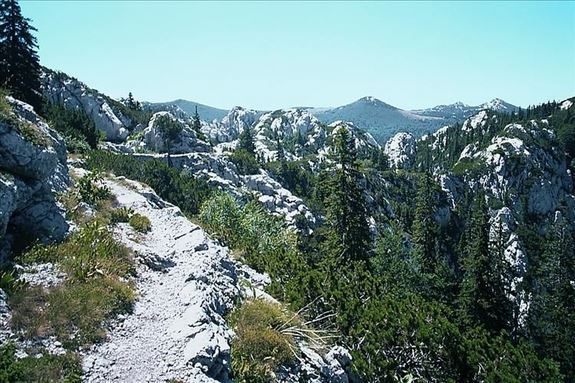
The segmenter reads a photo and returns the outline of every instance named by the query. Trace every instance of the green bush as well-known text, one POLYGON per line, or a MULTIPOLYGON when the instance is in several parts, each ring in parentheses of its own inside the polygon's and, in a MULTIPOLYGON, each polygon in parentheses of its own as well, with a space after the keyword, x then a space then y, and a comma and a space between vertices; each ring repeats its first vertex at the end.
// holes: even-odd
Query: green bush
POLYGON ((235 164, 238 171, 238 173, 245 175, 258 174, 259 172, 260 166, 258 162, 254 156, 248 151, 244 149, 238 149, 231 154, 229 158, 231 162, 235 164))
POLYGON ((12 326, 30 337, 54 335, 67 347, 73 348, 81 346, 87 346, 102 339, 106 335, 103 327, 104 321, 118 313, 130 312, 134 297, 133 286, 124 279, 134 271, 130 251, 114 240, 111 232, 96 222, 85 225, 64 242, 56 245, 38 245, 21 257, 20 262, 56 262, 59 268, 67 274, 67 279, 61 284, 53 288, 31 287, 18 290, 9 297, 9 303, 13 311, 12 326))
POLYGON ((130 217, 129 222, 130 226, 135 230, 141 233, 146 233, 150 231, 151 229, 151 222, 146 216, 136 213, 130 217))
POLYGON ((111 197, 111 193, 108 187, 98 185, 102 180, 101 175, 97 172, 91 172, 78 180, 77 187, 78 192, 82 201, 91 205, 103 200, 109 199, 111 197))
POLYGON ((134 214, 132 209, 125 207, 120 207, 122 208, 115 209, 111 211, 110 215, 110 219, 111 223, 125 223, 129 222, 131 216, 134 214))
POLYGON ((229 322, 234 329, 236 336, 231 343, 232 353, 232 374, 235 382, 244 383, 272 382, 273 373, 279 366, 289 364, 295 360, 294 341, 293 337, 282 330, 288 327, 294 316, 289 314, 278 305, 261 300, 246 301, 230 315, 229 322))
POLYGON ((27 357, 20 359, 16 358, 15 353, 16 350, 14 344, 8 343, 0 346, 0 382, 20 383, 29 382, 54 383, 58 382, 73 383, 81 383, 81 379, 82 371, 80 358, 75 353, 68 353, 61 355, 53 355, 45 352, 41 357, 27 357))
POLYGON ((83 153, 96 148, 100 137, 100 133, 96 128, 94 123, 82 108, 68 108, 57 104, 47 103, 44 107, 44 114, 49 123, 50 127, 62 134, 65 138, 68 151, 72 153, 83 153))
POLYGON ((297 234, 287 227, 283 218, 273 216, 268 213, 256 202, 251 202, 241 208, 230 195, 218 193, 204 203, 200 211, 199 220, 210 233, 238 252, 249 265, 260 271, 264 271, 270 274, 273 282, 269 287, 270 292, 283 299, 293 295, 298 296, 293 291, 300 288, 298 277, 305 269, 305 262, 297 247, 297 234))

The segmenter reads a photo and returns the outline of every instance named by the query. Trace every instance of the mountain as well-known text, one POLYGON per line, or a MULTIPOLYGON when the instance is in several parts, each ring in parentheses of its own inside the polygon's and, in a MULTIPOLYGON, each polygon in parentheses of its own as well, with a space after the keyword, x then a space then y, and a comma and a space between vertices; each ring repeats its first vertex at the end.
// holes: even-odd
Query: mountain
POLYGON ((373 97, 364 97, 350 104, 334 108, 312 108, 308 110, 324 123, 329 123, 339 120, 349 121, 372 134, 380 143, 384 143, 396 133, 401 131, 410 133, 417 137, 433 132, 443 126, 461 122, 483 109, 489 109, 499 112, 505 112, 510 113, 516 111, 517 107, 497 98, 478 106, 472 106, 459 102, 453 104, 436 106, 428 109, 406 111, 388 104, 373 97))
POLYGON ((408 131, 416 136, 421 136, 426 133, 432 132, 444 124, 443 118, 421 115, 408 111, 403 110, 383 102, 373 97, 364 97, 352 103, 342 106, 327 110, 311 109, 310 112, 316 116, 321 122, 328 124, 339 120, 351 122, 360 128, 364 129, 373 135, 375 139, 380 142, 384 142, 396 133, 400 131, 408 131))
POLYGON ((189 116, 193 116, 197 107, 198 114, 200 115, 201 120, 209 122, 221 119, 227 115, 228 111, 223 109, 220 109, 195 102, 181 99, 178 99, 173 101, 156 103, 147 103, 145 104, 155 111, 166 110, 171 111, 171 108, 177 107, 183 111, 189 116))

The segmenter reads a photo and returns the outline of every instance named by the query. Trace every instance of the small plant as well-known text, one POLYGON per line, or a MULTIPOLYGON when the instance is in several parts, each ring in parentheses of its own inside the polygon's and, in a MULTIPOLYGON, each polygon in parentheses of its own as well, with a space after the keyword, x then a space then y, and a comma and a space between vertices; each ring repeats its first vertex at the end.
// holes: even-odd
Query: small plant
POLYGON ((131 217, 134 213, 132 209, 130 208, 124 207, 120 207, 122 208, 115 209, 111 211, 110 215, 110 219, 111 223, 115 224, 116 223, 125 223, 129 222, 131 217))
POLYGON ((18 279, 14 270, 0 270, 0 287, 6 294, 10 295, 15 292, 21 289, 26 287, 28 285, 22 280, 18 279))
POLYGON ((79 179, 77 184, 78 192, 82 201, 91 205, 103 200, 109 199, 111 195, 110 189, 105 186, 101 186, 97 185, 103 180, 100 174, 96 172, 92 172, 79 179))
POLYGON ((151 223, 148 217, 145 216, 137 213, 134 213, 129 219, 129 223, 132 228, 137 231, 141 233, 146 233, 150 231, 151 229, 151 223))

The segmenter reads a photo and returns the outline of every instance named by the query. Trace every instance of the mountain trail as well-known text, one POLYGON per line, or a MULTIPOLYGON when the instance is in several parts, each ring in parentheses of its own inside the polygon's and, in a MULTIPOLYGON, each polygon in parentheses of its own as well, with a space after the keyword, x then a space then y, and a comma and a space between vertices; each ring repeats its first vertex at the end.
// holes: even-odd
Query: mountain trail
POLYGON ((223 315, 232 308, 240 293, 235 263, 230 259, 228 249, 210 240, 202 229, 188 220, 177 207, 163 201, 150 189, 142 184, 119 177, 105 182, 117 199, 120 206, 130 208, 135 212, 147 216, 151 222, 151 231, 145 234, 136 233, 128 224, 119 224, 115 230, 122 243, 134 251, 134 256, 139 262, 135 281, 138 296, 132 314, 121 316, 111 324, 107 340, 103 343, 95 346, 84 355, 83 365, 85 382, 164 382, 171 379, 188 382, 204 382, 227 381, 231 338, 233 334, 224 321, 223 315))

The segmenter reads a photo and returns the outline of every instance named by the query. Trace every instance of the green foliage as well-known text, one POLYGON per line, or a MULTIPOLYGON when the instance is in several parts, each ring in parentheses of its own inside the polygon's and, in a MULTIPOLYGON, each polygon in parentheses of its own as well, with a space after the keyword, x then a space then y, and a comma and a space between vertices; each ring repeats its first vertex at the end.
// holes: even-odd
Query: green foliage
POLYGON ((260 271, 266 271, 274 278, 269 290, 278 296, 284 298, 291 296, 295 300, 298 295, 297 290, 302 286, 298 286, 297 279, 306 265, 297 248, 297 239, 294 232, 286 228, 282 218, 270 216, 259 204, 253 202, 241 207, 227 194, 220 193, 215 195, 203 204, 199 216, 200 221, 209 232, 241 254, 249 265, 260 271))
POLYGON ((238 149, 242 149, 244 150, 253 156, 255 156, 255 147, 253 134, 250 128, 245 128, 241 133, 239 137, 239 142, 238 149))
POLYGON ((118 176, 122 176, 145 183, 151 187, 162 198, 178 206, 187 214, 198 214, 199 206, 211 195, 211 189, 205 181, 196 178, 189 173, 180 171, 170 167, 160 160, 140 160, 131 156, 115 154, 102 151, 92 151, 86 159, 86 163, 91 169, 112 172, 118 176))
POLYGON ((284 330, 291 326, 295 316, 286 312, 279 305, 260 300, 246 301, 238 308, 232 312, 229 318, 229 322, 236 334, 231 344, 232 352, 232 374, 235 382, 243 383, 274 382, 272 373, 280 366, 288 364, 295 360, 294 341, 292 336, 284 330))
POLYGON ((328 239, 326 243, 326 252, 342 261, 350 261, 367 260, 370 254, 371 236, 369 231, 367 211, 365 199, 361 186, 362 176, 358 169, 356 161, 357 157, 354 141, 347 129, 343 128, 336 133, 334 140, 334 152, 335 170, 326 178, 325 189, 328 195, 325 201, 327 222, 329 229, 328 239))
POLYGON ((84 153, 91 149, 96 149, 100 137, 100 133, 96 128, 94 123, 83 109, 78 108, 72 109, 56 104, 46 103, 44 106, 44 114, 49 123, 50 127, 62 134, 65 138, 68 151, 72 153, 84 153))
MULTIPOLYGON (((484 193, 478 193, 475 197, 475 202, 472 214, 465 252, 464 266, 464 275, 459 296, 459 303, 462 323, 469 326, 483 326, 494 333, 498 333, 502 330, 511 328, 512 313, 510 309, 512 304, 507 300, 508 289, 505 284, 505 278, 508 274, 505 268, 503 253, 490 248, 489 230, 489 218, 484 193)), ((503 247, 504 243, 497 245, 503 247)))
POLYGON ((29 356, 21 359, 16 358, 15 353, 15 346, 11 342, 0 346, 0 382, 21 383, 27 382, 50 383, 62 382, 69 383, 81 383, 82 368, 80 359, 76 354, 68 353, 61 355, 53 355, 48 353, 44 353, 39 357, 33 357, 29 356))
POLYGON ((102 180, 102 176, 97 172, 91 172, 78 180, 77 187, 78 192, 82 201, 91 205, 93 205, 99 201, 105 200, 111 198, 111 193, 109 189, 105 186, 100 186, 99 184, 102 180))
POLYGON ((130 218, 134 213, 132 209, 125 207, 120 207, 122 208, 115 209, 111 211, 110 218, 111 223, 125 223, 129 222, 130 218))
POLYGON ((38 245, 21 257, 21 261, 28 263, 33 262, 56 262, 61 270, 68 276, 64 283, 53 288, 32 287, 18 290, 8 298, 13 312, 12 326, 17 330, 24 331, 29 337, 55 335, 67 347, 87 346, 102 339, 105 335, 102 322, 116 314, 129 311, 134 298, 133 287, 124 280, 134 270, 131 255, 126 248, 114 240, 112 233, 96 222, 85 225, 64 242, 56 245, 38 245))
POLYGON ((183 129, 183 124, 168 115, 161 115, 156 118, 155 124, 158 128, 163 137, 167 147, 167 152, 170 153, 172 144, 180 140, 180 135, 183 129))
POLYGON ((134 213, 129 219, 129 223, 132 228, 137 231, 141 233, 146 233, 150 231, 151 229, 151 223, 148 217, 145 216, 137 213, 134 213))
POLYGON ((575 258, 574 254, 575 242, 570 228, 564 220, 558 220, 551 228, 550 232, 544 242, 545 246, 540 261, 535 269, 537 283, 534 289, 527 322, 529 334, 539 352, 551 357, 559 363, 562 371, 569 381, 573 381, 575 377, 575 345, 573 341, 573 334, 575 334, 575 287, 572 282, 575 278, 575 258))
POLYGON ((259 173, 260 166, 254 155, 245 149, 239 148, 233 152, 230 156, 229 160, 235 164, 239 174, 247 175, 259 173))

